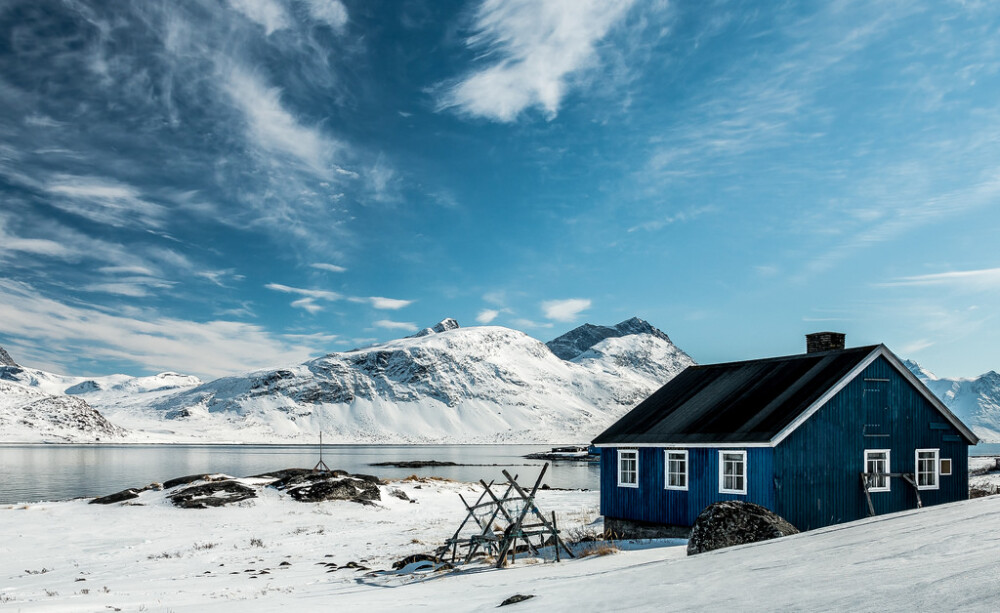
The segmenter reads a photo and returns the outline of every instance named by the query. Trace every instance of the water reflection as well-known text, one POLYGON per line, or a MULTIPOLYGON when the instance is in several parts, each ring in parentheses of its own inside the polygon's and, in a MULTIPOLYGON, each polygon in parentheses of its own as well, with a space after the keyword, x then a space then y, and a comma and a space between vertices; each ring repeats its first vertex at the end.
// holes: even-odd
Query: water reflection
MULTIPOLYGON (((105 495, 128 487, 141 486, 189 474, 218 472, 242 476, 290 467, 313 467, 319 459, 318 448, 314 446, 280 445, 0 445, 0 503, 33 502, 105 495)), ((524 454, 547 450, 546 446, 528 445, 327 445, 322 456, 331 469, 340 469, 355 473, 376 474, 385 478, 401 478, 409 475, 438 476, 465 481, 502 479, 500 471, 504 468, 524 479, 534 480, 544 461, 523 459, 524 454), (372 467, 373 462, 432 460, 456 462, 459 466, 415 468, 372 467)), ((597 489, 600 469, 596 464, 576 463, 558 463, 550 466, 543 481, 552 487, 597 489)))

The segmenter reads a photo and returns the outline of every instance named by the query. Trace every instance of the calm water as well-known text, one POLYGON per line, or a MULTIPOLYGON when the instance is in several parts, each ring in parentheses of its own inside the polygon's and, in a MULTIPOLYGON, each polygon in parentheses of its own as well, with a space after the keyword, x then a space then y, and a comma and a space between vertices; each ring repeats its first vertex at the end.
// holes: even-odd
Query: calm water
MULTIPOLYGON (((319 459, 317 446, 249 445, 0 445, 0 504, 97 496, 190 474, 219 472, 237 476, 245 476, 290 467, 313 467, 319 459)), ((501 470, 505 468, 522 481, 534 481, 544 462, 524 459, 524 454, 549 450, 545 445, 453 445, 401 446, 326 445, 323 459, 330 468, 377 475, 384 478, 400 478, 415 474, 422 476, 439 476, 463 481, 502 480, 501 470), (373 467, 371 463, 408 460, 453 461, 467 466, 413 468, 373 467)), ((552 487, 598 489, 599 465, 573 462, 550 464, 543 481, 552 487)))

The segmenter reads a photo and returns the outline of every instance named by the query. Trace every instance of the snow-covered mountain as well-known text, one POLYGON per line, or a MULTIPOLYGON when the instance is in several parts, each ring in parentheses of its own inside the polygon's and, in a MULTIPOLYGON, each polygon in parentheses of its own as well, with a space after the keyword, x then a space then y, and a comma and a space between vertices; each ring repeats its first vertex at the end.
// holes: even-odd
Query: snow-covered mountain
MULTIPOLYGON (((664 334, 638 318, 619 325, 617 335, 574 343, 578 354, 568 361, 557 356, 544 344, 519 331, 495 326, 460 328, 455 320, 448 319, 413 336, 349 352, 333 353, 296 366, 219 379, 164 398, 152 404, 171 430, 206 433, 209 438, 232 440, 298 440, 321 431, 333 442, 482 442, 533 442, 586 441, 693 361, 664 334), (631 325, 638 333, 627 333, 631 325)), ((119 423, 131 426, 129 412, 112 413, 119 423)), ((562 337, 583 336, 583 327, 562 337)))
POLYGON ((119 439, 126 433, 123 429, 112 424, 83 399, 64 395, 58 391, 51 393, 53 375, 39 371, 29 371, 19 366, 4 349, 0 346, 0 440, 25 441, 52 440, 68 442, 119 439))
POLYGON ((126 430, 114 424, 98 411, 95 406, 102 410, 118 405, 132 406, 146 404, 161 396, 202 383, 197 377, 167 373, 146 377, 115 375, 93 378, 63 376, 19 365, 0 347, 0 441, 36 442, 43 441, 84 442, 98 440, 120 440, 128 434, 126 430))
POLYGON ((978 435, 985 442, 1000 442, 1000 374, 992 370, 975 378, 942 378, 923 368, 913 360, 907 360, 903 363, 914 374, 958 417, 978 435))

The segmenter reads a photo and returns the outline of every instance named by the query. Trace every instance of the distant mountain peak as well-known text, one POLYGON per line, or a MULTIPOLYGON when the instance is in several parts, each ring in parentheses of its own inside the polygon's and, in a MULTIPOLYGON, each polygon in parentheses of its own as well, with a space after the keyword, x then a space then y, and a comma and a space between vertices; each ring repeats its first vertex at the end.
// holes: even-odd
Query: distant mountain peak
POLYGON ((0 366, 10 366, 14 367, 19 366, 4 349, 3 347, 0 347, 0 366))
POLYGON ((444 319, 435 325, 421 330, 415 334, 410 336, 409 338, 416 338, 426 336, 433 334, 437 334, 460 328, 459 323, 454 319, 449 317, 444 319))
POLYGON ((639 334, 647 334, 672 343, 666 334, 639 317, 632 317, 612 327, 595 325, 586 323, 545 344, 555 355, 565 360, 571 360, 589 349, 606 338, 614 338, 639 334))

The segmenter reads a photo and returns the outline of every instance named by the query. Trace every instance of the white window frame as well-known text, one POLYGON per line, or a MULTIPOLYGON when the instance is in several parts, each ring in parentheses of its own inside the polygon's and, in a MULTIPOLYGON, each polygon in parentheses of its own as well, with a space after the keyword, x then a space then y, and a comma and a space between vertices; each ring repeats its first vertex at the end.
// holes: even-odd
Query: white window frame
POLYGON ((687 449, 666 449, 664 452, 664 466, 665 470, 664 477, 665 489, 670 490, 687 491, 689 482, 689 472, 688 465, 689 457, 687 449), (670 469, 671 455, 680 455, 683 463, 683 473, 673 473, 676 474, 683 474, 683 486, 671 485, 670 480, 671 473, 670 469))
MULTIPOLYGON (((883 471, 887 474, 891 472, 891 450, 887 449, 866 449, 864 452, 864 457, 863 464, 865 473, 872 472, 868 470, 869 462, 869 454, 881 453, 885 453, 885 465, 887 470, 883 471)), ((891 477, 887 476, 886 475, 884 487, 869 487, 868 492, 887 492, 891 491, 891 477)))
POLYGON ((638 449, 619 449, 617 461, 617 481, 619 487, 625 487, 638 488, 639 478, 639 458, 638 449), (627 456, 630 456, 634 461, 634 483, 623 482, 623 465, 627 456))
POLYGON ((916 449, 914 457, 915 461, 914 468, 914 476, 918 490, 938 490, 940 487, 940 449, 936 448, 925 448, 923 449, 916 449), (924 485, 920 484, 920 453, 926 453, 933 454, 932 465, 933 472, 929 473, 933 475, 934 479, 932 484, 924 485))
POLYGON ((953 471, 953 460, 950 458, 939 458, 939 476, 951 476, 953 471), (947 462, 948 469, 946 473, 944 468, 945 462, 947 462))
POLYGON ((747 454, 746 450, 719 450, 718 454, 719 468, 719 492, 727 494, 747 494, 748 469, 747 454), (740 455, 743 469, 742 474, 742 489, 729 489, 725 488, 725 455, 740 455))

